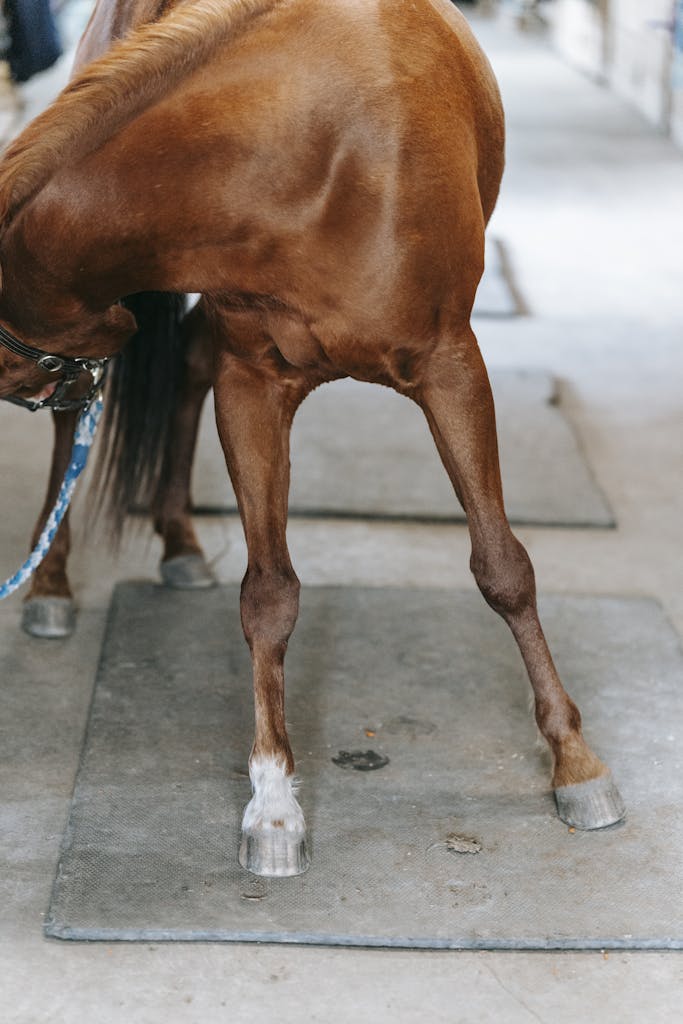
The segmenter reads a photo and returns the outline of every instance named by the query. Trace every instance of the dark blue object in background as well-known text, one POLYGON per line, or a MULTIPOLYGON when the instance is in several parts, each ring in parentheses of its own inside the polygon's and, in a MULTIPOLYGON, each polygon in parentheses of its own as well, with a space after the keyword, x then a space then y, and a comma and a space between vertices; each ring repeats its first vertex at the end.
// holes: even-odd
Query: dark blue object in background
POLYGON ((12 79, 17 82, 24 82, 37 73, 51 67, 61 55, 62 51, 58 33, 48 0, 6 0, 5 8, 11 45, 6 55, 9 64, 12 79))

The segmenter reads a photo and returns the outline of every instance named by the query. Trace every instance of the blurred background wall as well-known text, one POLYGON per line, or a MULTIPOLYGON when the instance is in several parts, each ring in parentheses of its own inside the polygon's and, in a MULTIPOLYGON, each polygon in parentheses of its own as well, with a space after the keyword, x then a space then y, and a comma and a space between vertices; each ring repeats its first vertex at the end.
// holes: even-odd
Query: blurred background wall
MULTIPOLYGON (((593 77, 603 81, 642 112, 647 119, 659 127, 683 147, 683 0, 506 0, 501 0, 502 5, 512 11, 520 26, 527 29, 545 29, 550 33, 557 48, 570 62, 593 77)), ((479 0, 483 4, 490 4, 490 0, 479 0)))

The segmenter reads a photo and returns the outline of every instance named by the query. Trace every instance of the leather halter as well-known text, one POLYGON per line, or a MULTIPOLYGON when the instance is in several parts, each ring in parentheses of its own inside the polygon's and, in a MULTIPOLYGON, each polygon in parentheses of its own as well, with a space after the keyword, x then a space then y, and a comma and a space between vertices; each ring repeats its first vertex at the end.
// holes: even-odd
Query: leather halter
POLYGON ((7 396, 5 400, 26 408, 33 412, 46 407, 55 411, 81 410, 86 408, 93 400, 103 385, 108 361, 107 358, 98 359, 66 357, 52 354, 26 344, 10 332, 7 328, 0 324, 0 345, 19 356, 32 361, 41 369, 51 374, 61 374, 60 380, 52 394, 38 401, 17 396, 7 396), (66 393, 69 388, 85 371, 91 375, 91 385, 86 394, 78 398, 68 398, 66 393))

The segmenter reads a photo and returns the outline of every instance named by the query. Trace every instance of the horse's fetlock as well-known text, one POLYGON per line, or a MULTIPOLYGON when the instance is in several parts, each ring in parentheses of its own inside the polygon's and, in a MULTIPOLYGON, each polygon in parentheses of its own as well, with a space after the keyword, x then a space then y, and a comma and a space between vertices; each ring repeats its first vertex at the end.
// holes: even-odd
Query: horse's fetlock
POLYGON ((541 699, 536 699, 535 716, 538 727, 551 743, 563 746, 574 744, 578 741, 581 746, 585 745, 581 733, 582 719, 578 708, 570 698, 566 697, 559 706, 556 702, 552 702, 541 699))
POLYGON ((201 554, 202 550, 196 535, 190 514, 188 513, 168 517, 161 513, 154 521, 155 532, 160 536, 164 543, 164 561, 183 555, 201 554))
POLYGON ((57 552, 50 551, 44 560, 35 571, 27 597, 59 597, 72 598, 72 594, 66 570, 66 553, 61 558, 57 552))
POLYGON ((303 814, 296 798, 296 782, 292 770, 291 753, 289 760, 281 756, 252 754, 249 764, 250 777, 252 786, 252 798, 245 810, 242 825, 244 831, 267 831, 273 829, 301 833, 306 832, 303 814))

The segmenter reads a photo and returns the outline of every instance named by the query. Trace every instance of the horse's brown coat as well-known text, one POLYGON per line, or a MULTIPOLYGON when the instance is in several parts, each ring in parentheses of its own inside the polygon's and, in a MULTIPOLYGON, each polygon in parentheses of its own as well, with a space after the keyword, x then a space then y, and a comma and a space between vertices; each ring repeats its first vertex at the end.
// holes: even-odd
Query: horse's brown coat
MULTIPOLYGON (((81 49, 81 61, 103 52, 118 35, 125 40, 81 73, 58 102, 19 138, 0 168, 0 209, 5 211, 0 251, 3 274, 0 319, 24 339, 61 354, 103 356, 121 349, 135 326, 129 313, 113 304, 123 295, 142 290, 201 292, 196 331, 211 339, 218 428, 243 520, 250 557, 242 591, 242 620, 253 656, 256 709, 255 756, 283 759, 290 773, 294 765, 284 719, 284 654, 298 611, 298 585, 286 545, 289 429, 296 409, 312 387, 345 374, 393 387, 421 404, 470 526, 473 571, 486 600, 507 620, 518 642, 535 692, 537 720, 554 753, 554 785, 586 781, 606 771, 582 739, 579 714, 557 677, 536 613, 533 569, 505 518, 498 463, 494 412, 488 379, 469 320, 484 257, 484 229, 496 200, 503 165, 503 115, 493 74, 463 18, 446 0, 229 0, 160 7, 146 0, 131 7, 100 0, 81 49)), ((160 527, 181 551, 195 542, 186 521, 191 443, 183 448, 160 527)), ((41 387, 44 379, 4 352, 0 357, 0 395, 41 387)), ((63 547, 54 561, 56 588, 65 587, 63 547)))

